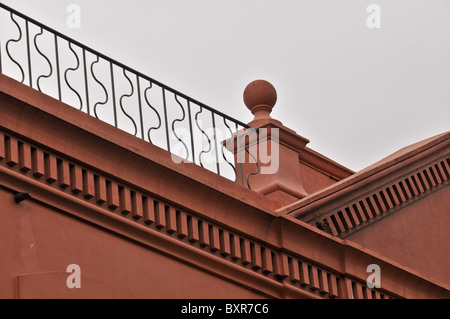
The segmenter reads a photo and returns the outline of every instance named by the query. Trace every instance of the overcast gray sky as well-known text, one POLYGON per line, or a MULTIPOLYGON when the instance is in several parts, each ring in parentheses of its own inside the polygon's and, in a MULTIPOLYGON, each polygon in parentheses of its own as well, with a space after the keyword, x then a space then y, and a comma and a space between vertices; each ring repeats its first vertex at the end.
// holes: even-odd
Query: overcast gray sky
POLYGON ((311 141, 309 147, 356 171, 361 169, 405 146, 440 133, 450 130, 450 0, 393 0, 388 1, 342 0, 226 0, 127 0, 3 0, 2 2, 63 33, 147 75, 244 122, 250 122, 253 117, 243 104, 242 95, 245 86, 254 79, 269 80, 278 90, 278 101, 272 116, 311 141), (381 28, 371 29, 367 27, 367 6, 373 3, 381 7, 381 28), (68 28, 66 7, 76 3, 81 9, 81 28, 68 28))

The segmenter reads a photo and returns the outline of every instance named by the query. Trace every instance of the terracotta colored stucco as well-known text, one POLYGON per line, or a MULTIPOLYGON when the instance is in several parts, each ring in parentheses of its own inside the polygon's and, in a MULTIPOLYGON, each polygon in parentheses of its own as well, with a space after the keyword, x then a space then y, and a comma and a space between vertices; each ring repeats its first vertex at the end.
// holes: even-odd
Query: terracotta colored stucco
MULTIPOLYGON (((174 164, 168 152, 130 135, 0 74, 0 255, 8 257, 0 259, 0 298, 49 298, 57 294, 64 297, 83 298, 111 297, 116 298, 366 298, 444 298, 449 296, 448 286, 409 266, 388 258, 378 251, 368 249, 350 240, 331 235, 280 210, 280 201, 288 197, 265 196, 190 163, 174 164), (370 263, 380 265, 383 275, 382 288, 370 290, 366 287, 367 267, 370 263), (81 288, 72 290, 64 286, 69 275, 65 270, 70 263, 81 266, 81 288), (28 193, 31 197, 19 203, 14 202, 16 192, 28 193)), ((313 151, 305 149, 291 158, 297 163, 307 163, 314 171, 342 182, 354 174, 313 151)), ((286 129, 286 139, 293 142, 296 136, 286 129)))

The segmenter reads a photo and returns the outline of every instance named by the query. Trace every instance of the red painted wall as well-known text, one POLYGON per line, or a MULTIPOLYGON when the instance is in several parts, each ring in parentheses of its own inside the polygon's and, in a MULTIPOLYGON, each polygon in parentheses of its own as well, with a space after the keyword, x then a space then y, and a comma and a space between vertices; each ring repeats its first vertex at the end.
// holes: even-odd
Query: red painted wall
POLYGON ((349 235, 346 239, 356 242, 373 251, 377 252, 410 268, 414 269, 425 277, 433 279, 450 285, 450 255, 448 249, 448 235, 450 224, 450 187, 444 187, 410 204, 372 224, 370 227, 366 227, 349 235))
POLYGON ((19 204, 14 203, 12 192, 0 188, 0 257, 0 298, 72 298, 76 297, 89 298, 211 298, 261 298, 262 296, 240 286, 164 255, 164 252, 158 252, 133 242, 108 231, 69 216, 31 200, 27 200, 19 204), (78 264, 81 269, 81 289, 69 289, 66 284, 67 277, 71 274, 65 271, 70 264, 78 264))
POLYGON ((180 298, 253 298, 263 297, 284 298, 433 298, 447 296, 448 290, 358 245, 332 236, 288 215, 276 211, 277 203, 258 193, 192 164, 175 164, 167 152, 117 129, 4 76, 0 77, 0 298, 61 297, 180 298), (383 288, 370 292, 365 288, 367 264, 378 263, 383 268, 383 288), (64 285, 68 275, 65 271, 69 264, 78 264, 81 268, 81 289, 70 290, 64 285), (14 191, 29 192, 33 197, 18 204, 14 202, 14 191))

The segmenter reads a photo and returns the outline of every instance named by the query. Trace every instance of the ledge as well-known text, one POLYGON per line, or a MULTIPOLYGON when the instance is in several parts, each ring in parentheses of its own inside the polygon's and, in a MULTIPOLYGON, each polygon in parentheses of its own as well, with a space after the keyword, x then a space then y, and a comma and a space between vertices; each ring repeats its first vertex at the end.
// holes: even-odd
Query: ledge
MULTIPOLYGON (((92 168, 125 183, 132 181, 133 186, 144 190, 156 196, 167 199, 176 198, 178 203, 182 202, 187 208, 209 217, 219 219, 223 211, 217 209, 217 202, 222 202, 231 210, 246 210, 250 216, 254 214, 259 215, 275 215, 276 203, 262 195, 194 164, 186 163, 177 164, 172 161, 170 153, 160 148, 116 128, 16 81, 0 74, 0 101, 2 109, 0 120, 0 127, 32 141, 37 145, 41 145, 87 168, 92 168), (192 196, 186 189, 195 189, 208 195, 201 198, 192 196)), ((236 218, 235 225, 238 229, 241 225, 241 221, 236 218)))

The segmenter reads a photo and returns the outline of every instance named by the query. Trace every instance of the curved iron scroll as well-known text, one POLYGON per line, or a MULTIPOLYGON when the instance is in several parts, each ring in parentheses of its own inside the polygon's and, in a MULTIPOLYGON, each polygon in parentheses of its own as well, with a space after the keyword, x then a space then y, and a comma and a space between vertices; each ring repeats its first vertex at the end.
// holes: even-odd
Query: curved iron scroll
POLYGON ((82 110, 83 106, 83 102, 81 97, 79 93, 72 87, 68 81, 67 74, 70 71, 77 71, 80 66, 80 61, 78 56, 74 49, 73 50, 72 44, 70 41, 68 46, 70 50, 76 58, 77 64, 75 68, 68 68, 64 73, 64 77, 66 84, 69 88, 72 91, 76 94, 79 100, 80 104, 79 110, 82 110))
POLYGON ((178 140, 180 142, 181 142, 185 149, 187 154, 185 158, 187 160, 189 157, 189 151, 187 146, 184 142, 178 135, 176 132, 175 127, 175 122, 181 122, 185 119, 186 115, 186 113, 181 103, 178 99, 178 97, 175 93, 175 99, 178 104, 180 107, 183 113, 182 117, 179 119, 175 119, 172 123, 172 131, 175 136, 178 140))
POLYGON ((249 183, 250 176, 256 175, 259 173, 260 167, 259 169, 259 164, 256 157, 250 152, 248 147, 247 144, 246 142, 245 144, 245 136, 248 136, 253 132, 257 134, 259 133, 257 129, 252 128, 248 128, 248 130, 245 135, 244 138, 244 147, 246 152, 252 157, 255 162, 256 166, 256 170, 257 171, 248 173, 246 177, 246 182, 249 189, 251 189, 250 182, 249 183))
MULTIPOLYGON (((223 121, 229 132, 231 137, 222 143, 222 145, 221 150, 223 159, 230 165, 234 172, 235 176, 235 181, 237 178, 237 173, 236 169, 232 163, 227 160, 229 159, 226 158, 224 150, 225 150, 226 146, 226 144, 229 144, 233 142, 232 137, 233 139, 233 133, 230 127, 227 123, 225 118, 223 118, 223 121)), ((240 162, 239 164, 241 164, 240 162)))
POLYGON ((149 141, 149 142, 153 144, 153 142, 151 138, 151 132, 152 130, 156 130, 160 128, 162 124, 162 121, 160 116, 157 110, 152 106, 147 97, 147 91, 151 89, 152 89, 153 85, 152 82, 149 82, 149 87, 147 87, 144 91, 144 97, 148 106, 155 112, 158 118, 158 126, 153 126, 148 129, 147 134, 149 141))
POLYGON ((133 96, 134 92, 134 86, 130 78, 127 76, 126 71, 127 70, 123 69, 123 73, 126 78, 128 81, 131 87, 131 93, 127 94, 124 94, 121 96, 119 101, 120 107, 123 113, 130 119, 133 124, 135 131, 136 132, 132 135, 135 135, 136 137, 138 130, 137 126, 133 118, 127 113, 123 107, 123 105, 122 101, 124 97, 129 97, 133 96))
POLYGON ((41 28, 39 33, 36 34, 34 38, 34 45, 37 51, 46 61, 50 68, 50 70, 48 74, 46 75, 40 75, 37 79, 37 86, 39 91, 42 92, 40 85, 40 82, 41 78, 48 78, 52 76, 53 72, 53 68, 51 63, 47 56, 44 54, 42 52, 39 48, 37 44, 37 37, 42 35, 43 33, 43 29, 41 28))
POLYGON ((18 66, 21 72, 22 78, 21 83, 24 83, 25 79, 25 75, 24 71, 19 62, 12 57, 10 53, 9 48, 10 42, 19 43, 22 38, 22 31, 20 26, 16 20, 15 20, 12 11, 10 14, 11 19, 14 23, 19 31, 19 38, 17 39, 11 39, 6 42, 6 47, 5 45, 7 55, 11 60, 12 62, 18 66))
POLYGON ((199 163, 201 167, 204 167, 202 159, 202 154, 206 154, 210 152, 212 148, 211 143, 211 141, 206 133, 200 126, 198 120, 198 116, 203 112, 203 108, 201 105, 200 108, 199 112, 196 113, 195 118, 196 125, 197 127, 206 138, 208 142, 208 150, 202 150, 199 154, 199 163))
POLYGON ((106 96, 104 102, 97 102, 95 103, 93 108, 95 117, 98 119, 99 119, 97 112, 97 109, 98 105, 105 105, 109 101, 109 97, 108 92, 106 88, 98 79, 95 74, 94 69, 94 64, 100 63, 99 62, 99 57, 97 56, 96 60, 91 63, 90 70, 93 78, 102 88, 106 96))

